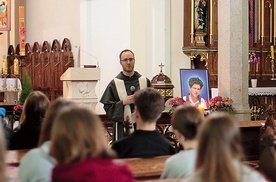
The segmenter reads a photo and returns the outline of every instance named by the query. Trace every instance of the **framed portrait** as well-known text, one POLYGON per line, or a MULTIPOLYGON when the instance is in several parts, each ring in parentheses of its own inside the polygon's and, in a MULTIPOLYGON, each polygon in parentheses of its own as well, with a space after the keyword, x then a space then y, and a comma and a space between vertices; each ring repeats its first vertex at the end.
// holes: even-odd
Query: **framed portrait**
POLYGON ((192 105, 196 106, 200 105, 204 105, 204 108, 207 109, 209 108, 209 89, 208 74, 207 69, 180 69, 181 92, 182 97, 185 101, 189 101, 192 105))
POLYGON ((11 22, 11 3, 10 5, 11 1, 9 0, 1 0, 0 3, 0 31, 8 31, 10 30, 11 22))

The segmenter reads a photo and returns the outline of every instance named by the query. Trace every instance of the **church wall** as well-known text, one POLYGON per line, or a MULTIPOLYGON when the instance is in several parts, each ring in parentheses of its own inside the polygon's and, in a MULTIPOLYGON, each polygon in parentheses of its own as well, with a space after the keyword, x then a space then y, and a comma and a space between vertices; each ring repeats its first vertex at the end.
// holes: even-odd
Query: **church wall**
POLYGON ((27 32, 26 33, 26 41, 32 45, 36 40, 40 45, 46 40, 51 44, 54 39, 56 39, 62 42, 64 38, 68 38, 70 40, 72 47, 72 51, 74 55, 75 63, 77 65, 77 53, 78 49, 76 48, 80 43, 79 36, 80 38, 80 1, 78 0, 46 0, 26 0, 26 5, 25 9, 26 15, 26 24, 25 24, 27 32))
POLYGON ((171 77, 174 86, 175 86, 174 90, 174 94, 175 98, 176 96, 180 97, 181 96, 180 77, 180 73, 179 69, 182 68, 190 68, 191 66, 191 62, 188 56, 184 54, 183 54, 182 50, 183 44, 183 29, 185 28, 183 25, 183 5, 184 1, 182 0, 171 0, 171 39, 170 37, 171 43, 171 48, 170 52, 171 60, 171 74, 170 79, 171 77))
MULTIPOLYGON (((101 73, 101 79, 96 87, 96 94, 100 98, 106 86, 110 80, 116 76, 121 69, 118 56, 121 50, 128 48, 132 49, 136 55, 136 69, 150 79, 160 72, 158 66, 161 62, 166 65, 163 71, 172 78, 172 81, 175 86, 174 93, 175 96, 180 96, 180 89, 179 68, 189 68, 190 62, 187 57, 182 53, 183 21, 183 0, 115 0, 69 0, 71 1, 63 0, 51 0, 47 1, 41 0, 27 0, 27 42, 41 41, 57 39, 61 41, 66 36, 71 42, 75 61, 75 65, 94 64, 100 65, 101 73), (155 24, 151 25, 152 21, 155 24), (139 16, 133 16, 138 14, 139 16), (149 67, 144 65, 150 65, 149 67)), ((104 113, 101 103, 96 106, 96 112, 101 114, 104 113)))

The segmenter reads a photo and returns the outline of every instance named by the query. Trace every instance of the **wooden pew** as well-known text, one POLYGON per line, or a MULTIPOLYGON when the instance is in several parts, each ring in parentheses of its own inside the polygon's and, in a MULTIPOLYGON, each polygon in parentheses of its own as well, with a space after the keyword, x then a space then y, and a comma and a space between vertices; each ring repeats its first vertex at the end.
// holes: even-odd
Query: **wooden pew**
POLYGON ((147 158, 145 159, 141 158, 137 158, 119 159, 114 159, 115 162, 123 161, 123 162, 127 163, 132 171, 134 176, 136 180, 144 180, 155 179, 159 179, 163 171, 165 164, 166 159, 167 159, 171 156, 169 155, 165 156, 161 156, 152 158, 147 158))
POLYGON ((30 150, 6 150, 5 153, 5 163, 9 166, 19 166, 21 158, 30 150))
POLYGON ((5 162, 7 166, 6 169, 6 174, 8 178, 13 180, 16 181, 18 180, 18 169, 20 162, 20 161, 22 158, 29 150, 6 150, 5 153, 5 162))
MULTIPOLYGON (((114 158, 114 162, 120 163, 121 162, 127 163, 132 171, 134 176, 137 181, 146 181, 173 182, 177 182, 182 180, 176 179, 171 179, 163 180, 159 179, 164 169, 165 163, 165 161, 171 156, 169 155, 166 156, 161 156, 153 158, 145 158, 147 159, 139 158, 115 159, 114 158)), ((5 152, 5 160, 7 165, 7 169, 6 167, 8 177, 13 179, 17 179, 18 172, 18 168, 21 158, 30 150, 8 150, 6 151, 5 152)), ((258 161, 244 161, 243 163, 248 165, 254 168, 258 165, 258 161)))

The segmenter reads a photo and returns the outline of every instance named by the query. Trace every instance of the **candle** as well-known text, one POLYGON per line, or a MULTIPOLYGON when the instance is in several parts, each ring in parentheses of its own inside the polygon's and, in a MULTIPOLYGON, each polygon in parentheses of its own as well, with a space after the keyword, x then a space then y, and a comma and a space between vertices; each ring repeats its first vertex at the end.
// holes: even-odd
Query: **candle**
POLYGON ((271 50, 271 59, 274 60, 274 46, 272 45, 270 46, 271 50))
POLYGON ((19 6, 19 42, 20 54, 21 56, 25 56, 25 29, 24 14, 24 6, 19 6))
POLYGON ((19 61, 16 57, 14 60, 14 73, 15 75, 19 75, 19 61))
POLYGON ((7 66, 7 59, 4 59, 2 62, 2 72, 3 74, 7 74, 8 71, 7 66))
POLYGON ((197 107, 203 117, 204 115, 204 105, 198 105, 198 107, 197 107))
POLYGON ((258 63, 256 63, 256 72, 258 72, 258 63))

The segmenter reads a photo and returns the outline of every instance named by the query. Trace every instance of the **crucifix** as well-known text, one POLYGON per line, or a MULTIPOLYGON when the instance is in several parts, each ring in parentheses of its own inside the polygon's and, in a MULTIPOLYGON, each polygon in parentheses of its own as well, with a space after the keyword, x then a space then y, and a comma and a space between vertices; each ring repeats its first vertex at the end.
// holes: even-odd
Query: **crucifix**
POLYGON ((160 72, 162 72, 162 67, 163 67, 165 66, 161 63, 162 64, 158 65, 160 68, 160 72))

